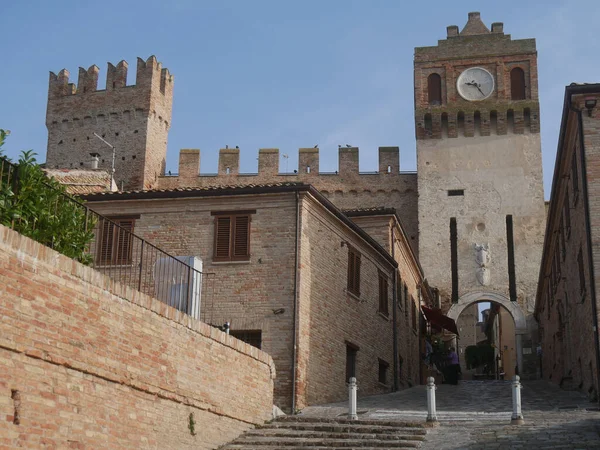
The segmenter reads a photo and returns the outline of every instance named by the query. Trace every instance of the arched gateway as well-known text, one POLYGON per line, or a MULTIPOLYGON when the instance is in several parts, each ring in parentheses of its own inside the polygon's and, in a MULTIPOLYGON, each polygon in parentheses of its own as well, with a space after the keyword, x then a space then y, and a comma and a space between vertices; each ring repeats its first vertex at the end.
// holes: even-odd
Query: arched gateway
POLYGON ((523 369, 522 358, 523 353, 522 346, 522 337, 527 331, 527 325, 526 318, 519 304, 510 300, 501 294, 490 292, 471 292, 460 297, 457 303, 453 303, 446 315, 456 321, 460 315, 465 309, 474 304, 480 302, 493 302, 499 304, 507 310, 511 315, 515 324, 515 341, 517 353, 517 365, 519 370, 523 369))

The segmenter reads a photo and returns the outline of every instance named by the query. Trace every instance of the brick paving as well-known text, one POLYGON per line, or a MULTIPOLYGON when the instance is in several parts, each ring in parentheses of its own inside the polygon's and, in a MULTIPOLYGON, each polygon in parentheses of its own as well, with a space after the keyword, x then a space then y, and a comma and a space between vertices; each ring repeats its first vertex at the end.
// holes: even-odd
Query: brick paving
MULTIPOLYGON (((522 408, 525 424, 518 426, 510 425, 512 407, 511 400, 511 387, 509 381, 461 381, 458 386, 439 385, 436 392, 439 426, 430 430, 421 448, 432 449, 600 449, 600 412, 592 410, 599 405, 590 402, 581 392, 560 390, 557 386, 544 381, 523 381, 522 408)), ((361 398, 358 402, 359 419, 426 421, 426 386, 418 386, 395 393, 361 398)), ((305 408, 301 415, 326 418, 343 417, 347 412, 346 402, 305 408)))

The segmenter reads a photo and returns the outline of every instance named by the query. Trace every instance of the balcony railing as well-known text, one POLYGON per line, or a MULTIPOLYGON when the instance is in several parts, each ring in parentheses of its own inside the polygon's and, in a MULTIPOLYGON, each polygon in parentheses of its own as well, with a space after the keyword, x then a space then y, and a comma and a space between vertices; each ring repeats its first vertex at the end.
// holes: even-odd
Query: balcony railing
POLYGON ((81 261, 117 281, 155 298, 195 318, 206 320, 201 302, 212 301, 211 295, 214 288, 214 274, 202 272, 200 259, 188 257, 177 257, 171 255, 133 233, 130 221, 124 220, 114 221, 95 212, 79 201, 55 188, 50 182, 42 180, 42 199, 43 207, 33 211, 35 217, 12 213, 12 208, 19 200, 21 185, 20 179, 22 167, 0 157, 0 222, 45 245, 81 261), (46 193, 48 201, 44 203, 46 193))

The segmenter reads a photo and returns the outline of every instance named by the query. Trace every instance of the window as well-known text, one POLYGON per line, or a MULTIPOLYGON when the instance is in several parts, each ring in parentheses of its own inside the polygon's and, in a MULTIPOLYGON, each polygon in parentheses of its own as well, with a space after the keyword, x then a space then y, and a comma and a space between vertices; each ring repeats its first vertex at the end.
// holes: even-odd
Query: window
POLYGON ((120 217, 122 218, 101 219, 99 225, 100 237, 99 241, 100 245, 98 256, 98 263, 102 265, 117 265, 130 264, 132 261, 133 233, 135 222, 135 218, 130 217, 128 218, 120 217))
POLYGON ((213 260, 217 262, 222 261, 248 261, 250 258, 250 226, 251 218, 250 214, 213 213, 215 216, 215 234, 213 260))
POLYGON ((571 234, 571 225, 570 206, 570 202, 568 186, 566 192, 565 196, 564 207, 563 206, 564 212, 565 222, 566 234, 567 238, 569 238, 571 234))
POLYGON ((346 342, 346 382, 349 382, 351 377, 356 377, 356 368, 357 354, 359 347, 353 344, 346 342))
POLYGON ((396 296, 398 308, 401 310, 403 309, 402 296, 402 284, 400 272, 398 271, 396 287, 396 296))
POLYGON ((441 77, 438 73, 433 73, 428 76, 428 103, 431 105, 441 105, 442 101, 441 82, 441 77))
POLYGON ((464 196, 464 190, 462 189, 454 189, 452 190, 448 190, 447 192, 448 196, 464 196))
POLYGON ((413 297, 411 295, 412 317, 412 327, 414 331, 417 331, 417 306, 413 297))
POLYGON ((585 275, 584 271, 584 267, 583 256, 581 247, 580 247, 577 260, 578 262, 579 277, 580 287, 580 291, 581 301, 585 300, 586 284, 585 275))
POLYGON ((230 330, 229 334, 234 337, 242 341, 259 349, 261 349, 262 339, 262 330, 230 330))
POLYGON ((507 250, 508 275, 509 281, 509 296, 511 301, 517 301, 516 274, 514 246, 513 221, 512 215, 506 215, 506 228, 507 250))
POLYGON ((360 276, 361 254, 355 249, 349 246, 348 253, 348 268, 347 291, 357 296, 360 296, 360 276))
POLYGON ((577 166, 577 150, 575 146, 573 153, 572 161, 571 174, 573 190, 573 204, 576 205, 577 203, 579 191, 578 169, 577 166))
POLYGON ((525 74, 523 69, 517 67, 511 70, 510 74, 511 82, 511 100, 522 100, 526 99, 525 78, 525 74))
POLYGON ((379 364, 378 367, 378 379, 379 383, 386 384, 387 384, 387 374, 389 366, 389 364, 385 361, 381 359, 378 359, 379 364))
POLYGON ((459 295, 458 284, 459 280, 458 275, 458 265, 457 242, 457 223, 456 218, 450 218, 450 244, 451 262, 452 302, 457 304, 459 295))
POLYGON ((386 316, 388 315, 388 279, 384 272, 379 271, 379 309, 378 311, 386 316))
POLYGON ((409 312, 408 297, 408 291, 406 283, 404 283, 403 286, 404 296, 403 294, 404 299, 405 313, 405 317, 408 323, 409 312))

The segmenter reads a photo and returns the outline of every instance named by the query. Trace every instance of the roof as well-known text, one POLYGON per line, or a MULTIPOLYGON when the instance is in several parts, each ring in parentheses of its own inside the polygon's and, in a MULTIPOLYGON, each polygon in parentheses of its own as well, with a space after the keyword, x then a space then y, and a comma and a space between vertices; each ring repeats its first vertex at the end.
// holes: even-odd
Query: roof
POLYGON ((112 182, 112 178, 108 172, 103 170, 59 169, 43 169, 48 177, 53 178, 61 184, 65 186, 70 194, 81 195, 110 191, 112 182))
POLYGON ((97 201, 152 199, 183 198, 205 197, 239 195, 250 195, 295 192, 304 192, 309 194, 313 197, 342 222, 385 258, 392 266, 397 267, 397 263, 390 253, 365 231, 357 225, 312 185, 299 182, 287 182, 285 183, 261 184, 222 186, 214 186, 187 188, 161 189, 111 192, 99 192, 80 195, 81 198, 89 203, 97 201))

